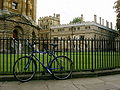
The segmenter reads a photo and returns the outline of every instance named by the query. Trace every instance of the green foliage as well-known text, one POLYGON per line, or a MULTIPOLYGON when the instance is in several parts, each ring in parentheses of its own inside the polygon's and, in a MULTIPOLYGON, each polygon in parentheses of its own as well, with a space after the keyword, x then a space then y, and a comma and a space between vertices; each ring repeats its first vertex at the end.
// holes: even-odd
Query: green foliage
POLYGON ((118 0, 114 3, 114 7, 116 10, 117 16, 117 20, 116 27, 117 25, 117 29, 120 33, 120 0, 118 0))
POLYGON ((80 23, 83 22, 83 18, 79 17, 75 17, 71 22, 70 20, 70 24, 76 23, 80 23))

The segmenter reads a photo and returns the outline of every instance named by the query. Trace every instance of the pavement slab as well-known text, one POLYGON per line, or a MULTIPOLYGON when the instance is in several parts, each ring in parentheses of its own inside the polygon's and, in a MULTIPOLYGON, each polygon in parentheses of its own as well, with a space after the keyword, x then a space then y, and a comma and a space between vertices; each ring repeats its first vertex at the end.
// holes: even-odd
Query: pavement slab
POLYGON ((76 79, 78 78, 74 79, 71 79, 71 80, 74 84, 78 84, 83 85, 90 84, 103 83, 105 81, 98 79, 100 78, 82 78, 76 79))
POLYGON ((97 77, 87 78, 77 78, 73 79, 61 80, 32 80, 28 82, 22 83, 18 81, 8 81, 0 82, 0 90, 120 90, 120 74, 116 75, 112 75, 106 76, 97 77))
POLYGON ((4 82, 0 82, 0 87, 3 83, 4 82))
POLYGON ((109 76, 104 76, 98 77, 99 79, 104 81, 107 82, 113 81, 120 80, 120 75, 111 75, 109 76))
POLYGON ((119 88, 111 84, 101 83, 97 84, 99 83, 95 84, 90 84, 83 86, 89 90, 115 90, 119 89, 119 88))
POLYGON ((75 86, 74 86, 72 82, 68 80, 53 80, 55 81, 48 80, 50 81, 46 81, 46 83, 48 86, 49 90, 77 90, 79 89, 75 86), (51 84, 51 82, 52 82, 52 83, 51 84))

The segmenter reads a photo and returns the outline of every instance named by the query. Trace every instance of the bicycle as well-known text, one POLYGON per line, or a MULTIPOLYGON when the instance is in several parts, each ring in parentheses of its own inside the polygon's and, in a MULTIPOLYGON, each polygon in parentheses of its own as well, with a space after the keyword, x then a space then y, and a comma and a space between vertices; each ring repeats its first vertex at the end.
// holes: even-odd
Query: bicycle
POLYGON ((34 76, 37 70, 37 65, 36 61, 38 61, 46 71, 56 79, 62 80, 67 79, 71 76, 72 72, 73 63, 71 59, 66 56, 56 56, 55 54, 55 50, 54 52, 55 48, 59 45, 57 44, 48 44, 53 47, 53 50, 49 50, 46 45, 43 45, 45 50, 46 51, 36 51, 34 47, 34 45, 38 44, 40 43, 29 43, 28 41, 28 46, 31 47, 32 50, 29 56, 24 56, 20 58, 17 59, 19 60, 16 60, 15 64, 14 62, 13 71, 14 77, 18 80, 22 82, 25 82, 31 80, 34 76), (51 60, 48 64, 48 66, 45 66, 40 60, 40 59, 33 54, 37 53, 48 54, 51 58, 53 55, 54 59, 51 60), (67 67, 66 65, 67 63, 67 67))

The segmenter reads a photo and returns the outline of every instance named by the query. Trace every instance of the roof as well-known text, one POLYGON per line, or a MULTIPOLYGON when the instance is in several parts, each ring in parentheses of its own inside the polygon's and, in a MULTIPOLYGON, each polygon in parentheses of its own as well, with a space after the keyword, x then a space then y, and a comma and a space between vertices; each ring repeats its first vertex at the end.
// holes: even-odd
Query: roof
POLYGON ((72 27, 83 26, 96 26, 102 28, 106 30, 108 30, 112 32, 116 32, 116 30, 109 28, 100 24, 96 23, 92 21, 93 22, 85 22, 72 24, 66 24, 55 26, 51 26, 51 29, 64 28, 72 27))
POLYGON ((4 20, 18 23, 29 25, 36 28, 42 28, 38 26, 33 20, 26 16, 21 14, 13 13, 8 11, 0 10, 0 20, 4 20), (19 20, 15 20, 11 19, 14 17, 20 17, 22 20, 23 21, 19 20))

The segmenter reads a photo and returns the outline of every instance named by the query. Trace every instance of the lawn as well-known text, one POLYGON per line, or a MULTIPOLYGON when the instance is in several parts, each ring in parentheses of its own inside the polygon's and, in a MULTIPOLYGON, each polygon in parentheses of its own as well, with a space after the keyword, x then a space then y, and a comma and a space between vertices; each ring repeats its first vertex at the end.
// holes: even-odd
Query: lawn
MULTIPOLYGON (((74 65, 74 71, 90 70, 95 69, 103 69, 110 68, 118 66, 120 66, 120 52, 60 52, 55 54, 59 56, 60 55, 67 56, 73 61, 74 65)), ((0 54, 0 71, 1 75, 3 73, 12 73, 12 69, 15 61, 19 58, 25 55, 26 54, 0 54)), ((50 57, 48 55, 44 54, 39 54, 35 55, 39 58, 40 58, 41 62, 43 62, 47 67, 47 63, 49 63, 50 59, 50 57)), ((37 64, 37 71, 43 71, 43 69, 41 65, 39 65, 38 61, 37 64)))

